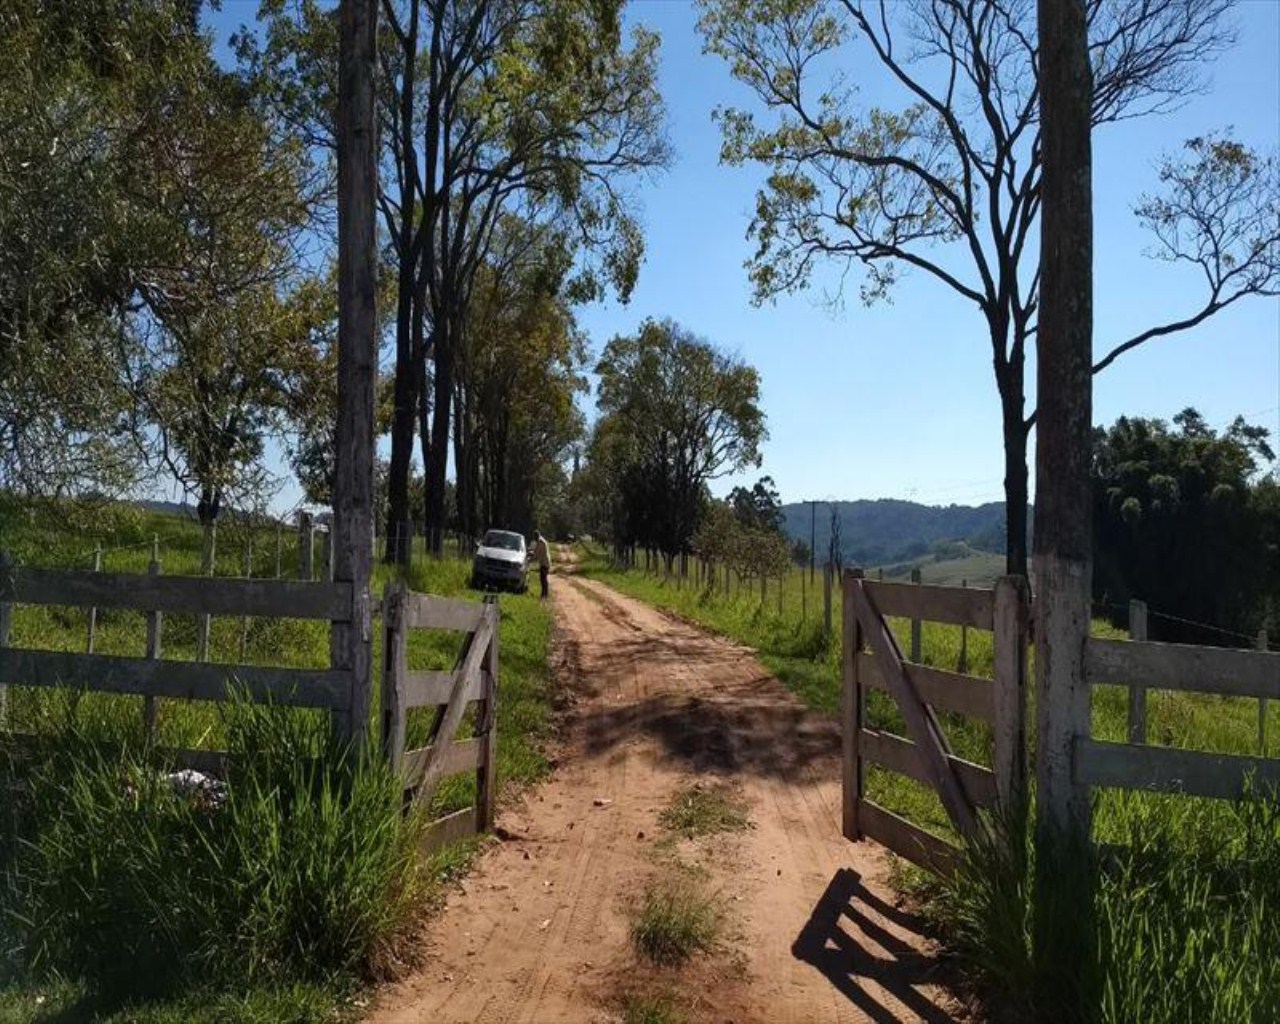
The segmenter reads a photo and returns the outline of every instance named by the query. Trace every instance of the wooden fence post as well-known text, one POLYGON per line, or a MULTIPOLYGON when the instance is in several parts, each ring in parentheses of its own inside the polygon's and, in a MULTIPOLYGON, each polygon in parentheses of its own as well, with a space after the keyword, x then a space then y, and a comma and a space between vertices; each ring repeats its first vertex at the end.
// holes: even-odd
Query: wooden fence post
MULTIPOLYGON (((912 618, 910 626, 910 661, 921 664, 922 656, 922 621, 918 618, 912 618)), ((911 573, 911 583, 919 587, 922 582, 920 568, 914 568, 911 573)))
POLYGON ((829 646, 833 639, 832 624, 832 601, 833 567, 829 561, 824 564, 823 589, 823 618, 824 642, 829 646))
MULTIPOLYGON (((1267 747, 1268 715, 1268 700, 1264 697, 1259 699, 1258 714, 1258 749, 1261 756, 1266 756, 1267 747)), ((1269 648, 1269 640, 1267 628, 1262 628, 1258 634, 1257 643, 1257 649, 1262 652, 1267 652, 1269 648)))
POLYGON ((481 663, 481 674, 484 697, 483 707, 478 710, 476 735, 480 740, 479 761, 476 771, 476 832, 490 831, 494 824, 496 799, 497 741, 497 719, 499 695, 499 633, 500 615, 496 597, 488 594, 485 600, 493 626, 488 646, 481 663))
MULTIPOLYGON (((213 576, 215 572, 217 540, 217 522, 211 522, 204 528, 204 540, 202 554, 202 575, 213 576)), ((197 662, 207 662, 209 655, 211 616, 206 614, 201 616, 198 627, 197 650, 197 662)), ((156 554, 153 548, 153 561, 156 554)))
POLYGON ((298 533, 299 556, 298 563, 298 578, 302 580, 311 581, 313 577, 314 524, 310 515, 306 513, 302 513, 299 520, 298 533))
MULTIPOLYGON (((0 649, 9 646, 12 624, 12 602, 0 600, 0 649)), ((0 594, 8 587, 12 570, 12 562, 5 551, 0 550, 0 594)), ((0 729, 7 725, 7 685, 0 680, 0 729)))
MULTIPOLYGON (((961 644, 959 657, 957 667, 957 672, 964 674, 968 674, 968 646, 967 639, 968 628, 967 624, 961 624, 961 644)), ((967 579, 962 579, 961 585, 962 589, 967 589, 967 579)))
MULTIPOLYGON (((1027 764, 1026 712, 1028 629, 1029 625, 1027 581, 1022 576, 1003 576, 996 581, 994 593, 994 710, 993 725, 994 755, 993 762, 998 800, 1002 809, 1012 814, 1019 822, 1027 800, 1027 764)), ((1014 840, 1020 842, 1022 836, 1015 836, 1014 840)))
MULTIPOLYGON (((94 652, 97 618, 97 607, 91 607, 88 611, 86 653, 92 654, 94 652)), ((99 541, 95 546, 93 572, 102 572, 102 546, 99 541)))
MULTIPOLYGON (((851 592, 859 585, 864 573, 859 569, 848 569, 842 581, 842 627, 843 631, 842 672, 843 677, 841 723, 842 742, 842 833, 847 840, 856 841, 862 838, 858 823, 858 806, 864 787, 859 749, 859 740, 864 718, 860 683, 857 674, 857 660, 855 656, 862 646, 862 630, 855 611, 856 606, 851 592)), ((831 575, 828 563, 826 577, 831 575)))
MULTIPOLYGON (((239 660, 242 664, 246 658, 248 643, 248 637, 250 625, 250 619, 247 615, 242 617, 239 647, 239 660)), ((251 531, 246 534, 244 550, 244 574, 246 579, 252 578, 252 559, 253 555, 252 540, 252 535, 251 531)))
MULTIPOLYGON (((162 656, 162 644, 163 612, 153 608, 146 615, 147 630, 146 643, 146 657, 150 660, 159 660, 162 656)), ((144 726, 148 741, 154 741, 156 736, 157 722, 157 698, 149 696, 144 698, 144 726)), ((159 576, 162 572, 159 556, 158 538, 153 538, 151 557, 147 572, 152 576, 159 576)), ((204 637, 207 652, 207 616, 204 637)))
MULTIPOLYGON (((1147 688, 1134 685, 1129 687, 1128 722, 1128 739, 1131 744, 1142 744, 1146 742, 1147 728, 1147 688)), ((1144 601, 1133 599, 1129 603, 1129 639, 1133 641, 1146 641, 1148 637, 1147 626, 1148 622, 1147 607, 1144 601)))
POLYGON ((321 532, 321 554, 320 579, 330 583, 333 579, 333 543, 332 528, 321 532))
POLYGON ((406 717, 404 703, 404 689, 407 670, 407 628, 406 609, 407 595, 404 582, 398 580, 389 582, 384 586, 382 607, 384 624, 384 663, 381 702, 382 706, 382 750, 393 772, 401 772, 405 743, 406 717))
POLYGON ((276 535, 275 562, 275 578, 278 579, 282 578, 282 527, 277 524, 276 535))

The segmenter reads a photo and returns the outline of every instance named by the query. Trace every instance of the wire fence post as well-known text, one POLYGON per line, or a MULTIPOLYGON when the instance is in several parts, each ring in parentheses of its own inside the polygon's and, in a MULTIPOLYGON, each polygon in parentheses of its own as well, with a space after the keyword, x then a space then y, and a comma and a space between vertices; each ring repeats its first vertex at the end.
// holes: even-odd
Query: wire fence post
MULTIPOLYGON (((1130 685, 1129 690, 1128 725, 1129 742, 1133 744, 1142 744, 1146 742, 1147 730, 1147 691, 1144 686, 1130 685)), ((1137 599, 1131 599, 1129 606, 1129 637, 1131 641, 1144 642, 1148 639, 1148 610, 1145 602, 1137 599)))
POLYGON ((276 531, 275 564, 275 578, 278 579, 282 578, 282 557, 283 545, 282 540, 283 530, 281 526, 277 524, 276 531))
MULTIPOLYGON (((205 526, 202 560, 202 575, 215 576, 217 535, 216 522, 211 522, 205 526)), ((204 662, 208 660, 211 628, 211 615, 203 614, 199 621, 197 649, 197 661, 204 662)))
MULTIPOLYGON (((163 613, 153 608, 147 614, 146 659, 157 660, 162 656, 163 613)), ((144 700, 143 716, 145 733, 149 741, 154 741, 156 735, 158 714, 157 698, 148 695, 144 700)), ((152 577, 162 575, 162 570, 159 555, 158 537, 153 537, 151 556, 148 572, 152 577)), ((208 619, 206 616, 204 639, 207 648, 207 625, 208 619)))
POLYGON ((305 581, 312 581, 313 577, 314 524, 310 514, 304 512, 299 515, 298 534, 299 557, 298 562, 298 578, 305 581))
MULTIPOLYGON (((239 661, 243 663, 246 657, 250 624, 249 616, 242 616, 239 649, 239 661)), ((244 573, 246 580, 252 578, 252 558, 253 554, 252 535, 250 532, 246 537, 244 549, 244 573)))
MULTIPOLYGON (((12 602, 0 600, 0 648, 8 647, 10 641, 12 618, 12 602)), ((12 563, 6 552, 0 548, 0 593, 7 589, 12 571, 12 563)), ((0 728, 6 727, 7 719, 7 686, 0 680, 0 728)))
MULTIPOLYGON (((910 661, 919 664, 922 660, 922 623, 919 617, 912 617, 910 624, 910 661)), ((911 583, 917 587, 922 585, 921 571, 918 567, 911 571, 911 583)))
MULTIPOLYGON (((86 653, 92 654, 94 651, 98 610, 96 606, 88 609, 86 648, 86 653)), ((103 551, 99 541, 95 546, 93 572, 101 572, 103 551)))
MULTIPOLYGON (((1262 696, 1259 700, 1258 713, 1258 748, 1260 755, 1266 756, 1267 750, 1268 715, 1268 699, 1262 696)), ((1257 643, 1257 649, 1262 652, 1267 652, 1269 648, 1268 629, 1262 628, 1258 634, 1257 643)))
POLYGON ((833 567, 829 560, 824 565, 823 588, 823 629, 824 643, 829 647, 832 641, 832 601, 833 567))

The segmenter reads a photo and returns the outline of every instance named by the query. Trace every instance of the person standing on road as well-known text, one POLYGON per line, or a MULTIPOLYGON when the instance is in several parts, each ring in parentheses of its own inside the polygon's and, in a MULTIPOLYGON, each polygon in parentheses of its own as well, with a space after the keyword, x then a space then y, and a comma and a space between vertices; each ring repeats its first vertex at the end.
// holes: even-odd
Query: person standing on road
POLYGON ((548 544, 540 532, 535 532, 535 540, 529 557, 538 564, 541 592, 541 599, 547 599, 549 590, 549 574, 551 562, 548 544))

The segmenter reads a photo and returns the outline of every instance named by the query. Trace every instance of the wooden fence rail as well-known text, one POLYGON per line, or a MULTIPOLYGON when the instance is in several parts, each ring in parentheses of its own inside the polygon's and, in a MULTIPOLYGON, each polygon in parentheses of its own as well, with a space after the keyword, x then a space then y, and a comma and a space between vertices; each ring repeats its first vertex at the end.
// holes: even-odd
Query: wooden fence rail
MULTIPOLYGON (((163 576, 158 547, 154 541, 147 574, 53 570, 13 565, 0 553, 0 725, 8 686, 59 687, 143 697, 143 723, 150 734, 156 730, 157 698, 221 702, 242 694, 253 701, 327 710, 336 716, 347 715, 355 692, 351 672, 335 668, 297 668, 165 659, 163 638, 166 616, 177 614, 198 616, 197 639, 203 638, 203 622, 213 615, 326 620, 332 628, 353 621, 353 591, 350 583, 313 583, 288 580, 163 576), (11 627, 13 605, 59 606, 91 609, 94 621, 100 609, 143 611, 146 617, 146 641, 142 657, 32 649, 12 646, 11 627)), ((203 759, 221 756, 218 752, 202 751, 203 759)))
POLYGON ((384 668, 382 695, 382 747, 392 766, 399 771, 412 803, 428 807, 445 777, 474 770, 477 791, 474 805, 447 815, 429 824, 424 842, 428 850, 492 828, 496 795, 497 713, 499 666, 499 608, 492 597, 480 604, 409 593, 401 583, 391 583, 385 589, 382 606, 385 625, 384 668), (411 671, 408 667, 409 633, 417 628, 465 633, 455 668, 449 671, 411 671), (407 713, 415 707, 437 708, 426 746, 406 751, 407 713), (457 733, 471 704, 476 704, 471 738, 459 740, 457 733))
MULTIPOLYGON (((1223 799, 1239 799, 1250 786, 1280 787, 1280 759, 1235 755, 1146 744, 1145 703, 1149 690, 1198 693, 1263 701, 1280 698, 1280 653, 1131 640, 1089 639, 1086 649, 1086 674, 1090 685, 1119 685, 1129 688, 1131 713, 1128 744, 1100 741, 1085 733, 1075 736, 1073 778, 1077 785, 1162 792, 1223 799)), ((1265 722, 1259 722, 1260 743, 1265 753, 1265 722)), ((1135 635, 1146 635, 1140 626, 1135 635)))

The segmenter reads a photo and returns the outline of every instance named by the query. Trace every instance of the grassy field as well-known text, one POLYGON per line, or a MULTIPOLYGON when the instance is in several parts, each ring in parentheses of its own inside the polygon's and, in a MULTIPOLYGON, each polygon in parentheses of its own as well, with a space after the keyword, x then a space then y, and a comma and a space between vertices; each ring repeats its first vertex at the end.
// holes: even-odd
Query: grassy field
MULTIPOLYGON (((214 970, 206 987, 186 977, 180 990, 138 1001, 127 989, 107 1000, 62 964, 31 964, 23 945, 23 907, 15 901, 12 883, 0 907, 0 1022, 87 1020, 160 1022, 328 1020, 355 997, 373 965, 354 963, 321 978, 283 968, 268 971, 246 991, 223 988, 214 970)), ((194 574, 200 567, 201 532, 192 521, 115 506, 72 515, 33 514, 10 506, 0 509, 0 546, 21 564, 91 569, 96 545, 102 545, 104 571, 145 572, 155 538, 165 574, 194 574)), ((542 748, 550 730, 551 694, 547 657, 551 634, 550 610, 534 597, 504 595, 501 599, 502 696, 498 720, 500 785, 523 785, 540 778, 548 766, 542 748)), ((96 694, 71 695, 16 687, 10 689, 10 729, 62 738, 71 733, 127 751, 141 747, 141 698, 96 694)), ((323 623, 275 619, 244 619, 213 618, 211 632, 211 661, 229 663, 244 663, 304 667, 328 664, 328 627, 323 623)), ((162 746, 236 749, 247 743, 244 708, 162 699, 159 710, 157 742, 162 746)), ((13 615, 12 644, 43 649, 84 651, 88 613, 79 609, 18 606, 13 615)), ((141 655, 145 645, 145 622, 142 613, 99 611, 94 650, 103 653, 141 655)), ((323 750, 327 729, 320 712, 278 709, 267 729, 274 739, 301 749, 323 750)), ((451 560, 415 562, 408 576, 416 591, 479 598, 467 590, 468 563, 451 560)), ((414 915, 430 906, 442 880, 461 868, 470 852, 465 845, 419 867, 413 886, 414 915)), ((450 668, 462 635, 413 632, 409 652, 410 668, 450 668)), ((167 616, 164 625, 165 658, 195 657, 197 622, 193 616, 167 616)), ((241 575, 247 529, 228 525, 219 529, 218 575, 241 575)), ((475 779, 461 775, 445 782, 430 810, 433 816, 471 803, 475 779)), ((268 527, 252 531, 255 576, 276 575, 276 530, 268 527)), ((281 572, 288 577, 297 572, 296 534, 286 529, 281 536, 281 572)), ((427 709, 415 709, 409 721, 409 744, 418 744, 429 723, 427 709)), ((0 855, 15 861, 23 846, 0 843, 0 855)), ((360 842, 359 837, 335 834, 334 842, 360 842)), ((312 858, 306 870, 323 871, 327 866, 312 858)), ((377 794, 370 797, 371 815, 380 807, 377 794)), ((390 577, 379 567, 377 585, 390 577)), ((265 802, 260 813, 275 813, 265 802)))
MULTIPOLYGON (((1096 894, 1103 1008, 1099 1019, 1109 1022, 1270 1022, 1280 1015, 1280 847, 1280 806, 1269 794, 1237 804, 1165 795, 1095 791, 1095 841, 1115 852, 1098 869, 1096 894)), ((839 636, 840 594, 833 594, 836 640, 827 643, 821 624, 821 601, 797 571, 784 581, 780 614, 775 581, 762 600, 758 586, 726 595, 639 571, 617 571, 599 550, 585 551, 581 571, 618 589, 755 648, 762 662, 812 708, 834 713, 840 701, 839 636)), ((1014 873, 1014 866, 988 849, 973 849, 966 868, 947 886, 910 871, 903 876, 943 931, 995 1020, 1073 1019, 1035 1004, 1030 941, 1030 891, 1014 873)), ((1148 733, 1151 743, 1228 753, 1257 753, 1257 701, 1245 699, 1153 691, 1149 694, 1148 733)), ((873 766, 866 781, 869 797, 939 834, 955 838, 941 805, 930 789, 873 766)), ((1127 692, 1121 687, 1096 687, 1093 699, 1092 728, 1094 737, 1122 742, 1127 732, 1127 692)), ((991 738, 985 724, 946 714, 942 723, 957 755, 990 766, 991 738)), ((960 628, 924 623, 921 661, 932 666, 958 669, 962 642, 960 628)), ((969 629, 965 644, 969 673, 992 676, 992 634, 969 629)), ((869 725, 903 733, 901 718, 885 694, 869 694, 869 725)), ((909 622, 890 620, 901 646, 908 650, 909 622)), ((1094 621, 1094 635, 1122 636, 1104 622, 1094 621)), ((1272 744, 1280 724, 1275 706, 1269 709, 1272 744)))

